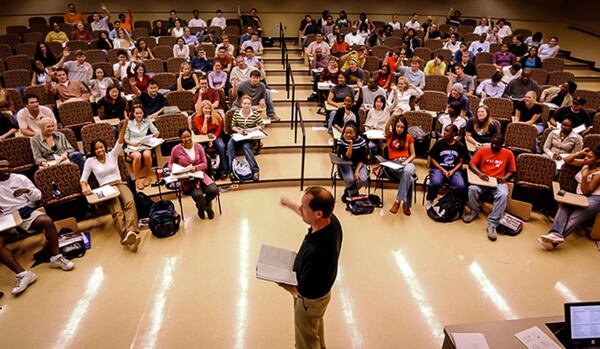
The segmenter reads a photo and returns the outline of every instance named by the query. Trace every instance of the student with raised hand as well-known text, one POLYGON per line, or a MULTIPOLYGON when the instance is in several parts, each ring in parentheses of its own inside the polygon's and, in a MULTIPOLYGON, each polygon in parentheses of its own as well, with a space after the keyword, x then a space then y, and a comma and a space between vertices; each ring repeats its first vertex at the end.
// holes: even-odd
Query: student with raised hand
MULTIPOLYGON (((132 107, 131 120, 128 122, 124 137, 124 142, 128 145, 134 147, 139 147, 143 144, 139 143, 143 138, 150 134, 154 137, 158 137, 160 133, 151 120, 149 120, 142 106, 138 104, 132 107)), ((125 151, 133 161, 132 165, 134 172, 136 185, 139 191, 150 185, 151 181, 150 175, 152 163, 152 151, 148 149, 142 149, 136 150, 129 148, 125 151), (142 174, 142 160, 144 165, 144 181, 141 180, 142 174)))
POLYGON ((401 206, 405 215, 410 216, 411 212, 413 189, 413 179, 415 172, 415 167, 412 161, 416 156, 414 145, 414 139, 408 132, 408 121, 401 115, 396 115, 391 118, 386 126, 385 131, 387 146, 387 159, 402 166, 400 169, 394 169, 383 167, 383 171, 390 180, 399 182, 396 199, 389 211, 393 214, 397 213, 401 206))
POLYGON ((202 172, 203 178, 199 179, 193 179, 182 181, 182 189, 184 193, 191 196, 195 203, 199 218, 204 219, 206 214, 209 219, 213 219, 215 214, 212 208, 211 202, 217 195, 218 189, 212 178, 206 172, 208 165, 206 155, 202 146, 198 143, 193 142, 192 137, 192 131, 186 127, 178 131, 181 142, 172 149, 168 166, 171 171, 174 164, 184 167, 191 165, 193 168, 193 172, 202 172))
POLYGON ((360 135, 357 123, 353 121, 347 121, 344 126, 341 133, 341 137, 337 141, 337 154, 344 160, 353 162, 352 164, 344 165, 346 164, 338 165, 338 169, 345 183, 345 189, 342 198, 342 202, 346 202, 347 198, 359 195, 359 191, 367 181, 368 175, 368 170, 366 165, 367 157, 367 147, 365 139, 360 135))
POLYGON ((93 32, 94 31, 98 31, 102 30, 108 32, 110 32, 109 23, 111 16, 111 14, 107 7, 104 3, 101 3, 101 8, 104 12, 105 14, 104 18, 103 16, 102 18, 98 12, 93 12, 92 15, 92 22, 90 22, 90 26, 93 32))
POLYGON ((516 171, 516 164, 514 154, 509 150, 503 147, 503 140, 502 136, 498 135, 492 138, 490 147, 483 147, 476 151, 469 164, 469 169, 483 181, 488 181, 490 177, 496 178, 498 185, 494 188, 470 184, 468 192, 468 205, 470 209, 469 213, 463 216, 463 221, 468 224, 477 218, 481 209, 480 198, 481 194, 489 192, 494 196, 492 212, 488 215, 487 234, 488 239, 495 242, 497 238, 497 233, 496 229, 508 204, 509 196, 509 190, 508 181, 516 171))
POLYGON ((576 192, 577 194, 586 196, 589 205, 586 207, 582 207, 571 205, 561 203, 554 219, 554 222, 548 233, 539 237, 538 241, 545 249, 550 251, 555 249, 559 244, 563 243, 566 237, 578 227, 595 217, 600 211, 600 146, 591 150, 587 148, 572 154, 565 158, 565 163, 582 168, 574 178, 578 182, 576 192))
MULTIPOLYGON (((0 159, 0 215, 6 215, 19 214, 23 222, 18 227, 31 234, 43 231, 50 253, 50 267, 67 271, 74 268, 74 264, 60 254, 56 228, 50 217, 36 209, 36 202, 40 200, 42 196, 40 191, 25 175, 11 173, 11 163, 4 159, 0 159)), ((0 231, 0 261, 16 274, 16 282, 11 294, 16 295, 26 290, 28 286, 37 280, 37 275, 21 266, 10 250, 5 247, 17 232, 15 228, 0 231)))
POLYGON ((98 138, 90 143, 90 154, 94 155, 86 160, 80 183, 83 194, 88 195, 92 194, 88 181, 90 174, 94 174, 100 186, 109 185, 116 187, 119 192, 119 196, 106 202, 111 213, 115 227, 121 238, 121 244, 128 247, 133 252, 137 252, 141 239, 137 225, 138 222, 135 203, 133 195, 127 184, 122 180, 118 162, 118 158, 123 148, 125 132, 128 128, 128 120, 126 117, 121 124, 119 134, 116 143, 112 150, 108 151, 106 144, 98 138))
POLYGON ((430 166, 430 180, 425 205, 428 210, 437 196, 438 191, 444 183, 450 183, 450 189, 460 196, 463 196, 466 187, 461 170, 464 161, 468 156, 465 146, 456 140, 459 129, 454 125, 449 123, 445 128, 441 139, 436 142, 429 152, 430 166))

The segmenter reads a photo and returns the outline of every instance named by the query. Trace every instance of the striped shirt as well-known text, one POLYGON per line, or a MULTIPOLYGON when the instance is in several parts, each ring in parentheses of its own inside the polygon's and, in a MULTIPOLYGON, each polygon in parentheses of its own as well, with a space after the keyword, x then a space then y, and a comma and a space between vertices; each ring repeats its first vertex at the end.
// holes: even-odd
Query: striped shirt
POLYGON ((262 128, 264 127, 264 123, 262 119, 258 113, 253 110, 247 118, 242 113, 242 109, 238 109, 234 114, 232 120, 232 128, 245 129, 252 128, 258 126, 262 128))
POLYGON ((352 155, 351 159, 346 158, 346 153, 349 147, 349 143, 342 137, 337 140, 338 156, 340 156, 345 160, 352 161, 354 167, 361 163, 366 162, 367 156, 367 145, 365 139, 360 136, 353 141, 352 148, 352 155))

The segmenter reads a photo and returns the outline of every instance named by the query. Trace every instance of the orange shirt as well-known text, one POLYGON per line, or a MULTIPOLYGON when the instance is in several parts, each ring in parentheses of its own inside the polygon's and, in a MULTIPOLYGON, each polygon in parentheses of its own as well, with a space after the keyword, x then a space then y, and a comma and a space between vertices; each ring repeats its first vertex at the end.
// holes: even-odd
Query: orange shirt
POLYGON ((516 164, 514 154, 510 150, 503 148, 497 153, 492 152, 491 147, 483 147, 476 152, 469 163, 477 167, 480 171, 489 176, 497 178, 504 177, 507 172, 516 172, 516 164))
POLYGON ((133 16, 131 11, 128 11, 128 14, 127 19, 123 22, 122 20, 121 24, 120 28, 121 28, 128 31, 130 33, 132 33, 133 29, 133 16))
POLYGON ((78 12, 73 14, 72 13, 68 13, 64 15, 64 19, 65 23, 69 24, 82 23, 86 23, 85 19, 81 13, 78 12))
POLYGON ((390 136, 387 140, 388 150, 388 157, 391 161, 400 158, 408 158, 410 154, 409 153, 409 148, 412 143, 414 143, 414 138, 410 134, 406 134, 406 141, 403 148, 398 149, 399 143, 398 139, 393 139, 390 136))

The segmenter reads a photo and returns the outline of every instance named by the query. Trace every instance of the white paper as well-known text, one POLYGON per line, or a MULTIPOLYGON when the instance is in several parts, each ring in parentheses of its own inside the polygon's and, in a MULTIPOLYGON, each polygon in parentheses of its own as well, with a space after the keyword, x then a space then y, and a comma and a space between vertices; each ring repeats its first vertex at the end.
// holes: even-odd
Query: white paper
POLYGON ((384 161, 386 162, 381 162, 380 165, 386 167, 396 170, 401 169, 405 167, 400 164, 392 161, 384 161))
POLYGON ((374 129, 372 130, 367 130, 365 133, 366 137, 369 139, 385 139, 385 134, 383 130, 380 130, 374 129))
POLYGON ((329 82, 318 82, 318 90, 328 90, 332 87, 335 85, 329 82))
POLYGON ((144 142, 143 141, 143 145, 153 148, 163 143, 165 141, 161 138, 152 137, 144 142))
POLYGON ((173 175, 177 175, 187 173, 192 171, 193 170, 193 166, 191 164, 185 167, 182 166, 176 163, 173 163, 171 170, 171 172, 173 175))
POLYGON ((457 349, 489 349, 489 346, 484 335, 481 333, 452 333, 457 349))
POLYGON ((312 129, 314 131, 326 131, 327 129, 326 127, 318 126, 313 126, 312 129))
POLYGON ((246 140, 255 140, 265 138, 266 136, 264 132, 260 130, 257 130, 250 132, 245 135, 243 135, 240 133, 234 133, 231 137, 235 142, 246 140))
POLYGON ((547 102, 549 103, 542 103, 544 104, 549 107, 549 108, 554 110, 559 109, 559 106, 555 104, 551 103, 547 102))
POLYGON ((0 216, 0 231, 4 231, 15 227, 16 223, 12 214, 6 214, 8 215, 4 215, 0 216))
POLYGON ((530 328, 515 334, 516 337, 529 349, 560 349, 560 347, 546 334, 537 326, 534 326, 530 328))
POLYGON ((336 139, 340 139, 341 135, 341 132, 339 131, 334 127, 332 130, 333 132, 333 138, 336 139))
MULTIPOLYGON (((587 128, 585 124, 582 124, 574 128, 573 129, 574 132, 579 134, 585 131, 587 128)), ((556 125, 556 129, 560 131, 561 129, 562 124, 557 122, 556 125)))
POLYGON ((111 185, 107 185, 99 187, 91 191, 98 196, 99 198, 103 197, 106 197, 118 193, 117 189, 111 185))
POLYGON ((293 270, 293 265, 296 257, 296 253, 292 251, 264 244, 262 244, 260 250, 259 257, 256 266, 256 277, 259 279, 281 283, 297 286, 296 274, 293 270))

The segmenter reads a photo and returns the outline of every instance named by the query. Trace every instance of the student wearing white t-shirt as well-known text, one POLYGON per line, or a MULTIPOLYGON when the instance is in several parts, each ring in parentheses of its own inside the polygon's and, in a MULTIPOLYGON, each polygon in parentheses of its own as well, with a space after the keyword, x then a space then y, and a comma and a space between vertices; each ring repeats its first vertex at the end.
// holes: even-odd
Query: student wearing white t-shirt
POLYGON ((549 39, 548 43, 544 44, 541 45, 539 49, 538 55, 542 60, 542 61, 548 58, 555 58, 558 53, 560 49, 560 47, 558 44, 558 39, 555 35, 549 39))
POLYGON ((223 15, 222 11, 219 8, 216 12, 216 16, 212 18, 211 22, 210 23, 211 26, 217 26, 222 28, 223 29, 226 27, 227 23, 226 24, 226 19, 223 15))
POLYGON ((197 10, 193 10, 193 16, 194 16, 188 23, 188 27, 203 27, 203 28, 207 27, 207 25, 206 21, 205 21, 199 17, 199 11, 197 10))
POLYGON ((117 141, 112 150, 108 151, 107 145, 102 140, 98 139, 91 142, 90 149, 90 153, 96 156, 88 157, 85 163, 80 183, 82 191, 84 195, 91 195, 92 191, 88 183, 89 175, 94 174, 100 186, 111 185, 119 191, 119 196, 106 202, 111 213, 116 229, 120 235, 121 239, 121 244, 128 247, 133 252, 137 252, 141 240, 137 226, 137 216, 135 203, 133 195, 127 184, 123 181, 120 173, 118 159, 122 151, 125 132, 128 127, 128 120, 126 117, 120 125, 120 130, 117 141))
POLYGON ((110 29, 108 24, 110 20, 111 16, 111 15, 108 9, 104 3, 101 4, 101 9, 105 12, 106 16, 101 18, 100 14, 98 12, 94 12, 92 15, 92 22, 90 22, 90 26, 93 32, 94 31, 98 31, 103 30, 109 32, 110 32, 110 29))

